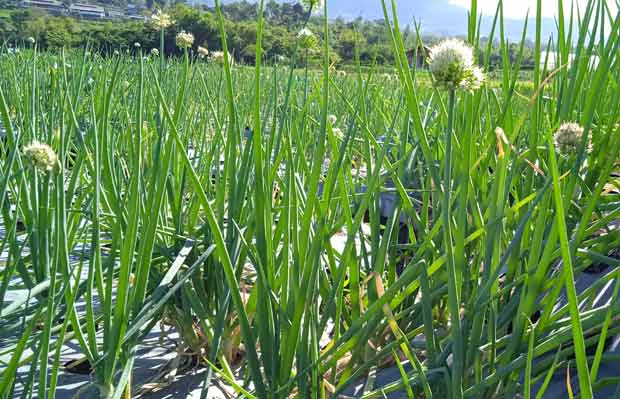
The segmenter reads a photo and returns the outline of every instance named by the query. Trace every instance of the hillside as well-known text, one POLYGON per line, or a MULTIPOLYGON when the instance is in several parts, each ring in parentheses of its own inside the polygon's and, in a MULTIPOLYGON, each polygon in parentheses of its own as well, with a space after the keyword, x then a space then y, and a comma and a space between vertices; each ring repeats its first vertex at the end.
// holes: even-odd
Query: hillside
MULTIPOLYGON (((467 9, 454 4, 455 0, 438 0, 434 1, 416 0, 397 0, 399 17, 402 24, 409 24, 415 21, 419 23, 424 34, 434 36, 456 36, 465 34, 467 30, 467 9)), ((371 21, 383 19, 383 12, 379 0, 340 0, 329 2, 329 12, 332 19, 341 19, 348 21, 361 19, 371 21)), ((214 7, 214 0, 99 0, 95 1, 80 1, 84 3, 96 4, 106 7, 126 9, 129 4, 147 10, 172 6, 183 3, 200 8, 210 9, 214 7)), ((508 39, 516 41, 520 40, 524 25, 524 18, 516 18, 504 20, 506 35, 508 39)), ((255 0, 222 0, 223 5, 230 8, 245 9, 255 8, 255 0)), ((543 18, 542 32, 544 37, 550 37, 556 28, 554 18, 543 18)), ((484 14, 481 18, 482 28, 482 36, 487 35, 491 28, 493 17, 484 14)), ((15 8, 19 5, 19 0, 0 0, 0 9, 15 8)), ((283 7, 294 7, 296 1, 288 0, 268 0, 266 4, 273 3, 283 7)), ((532 38, 535 30, 535 24, 530 20, 527 37, 532 38)), ((68 5, 71 0, 62 0, 68 5)))
MULTIPOLYGON (((400 22, 404 24, 408 24, 415 20, 421 24, 421 29, 425 34, 439 36, 456 36, 466 34, 467 30, 467 9, 454 5, 454 1, 446 0, 396 0, 400 22)), ((384 18, 380 0, 338 0, 328 2, 329 14, 334 18, 341 18, 347 20, 354 20, 360 18, 367 20, 376 20, 384 18)), ((504 20, 506 35, 509 39, 516 41, 520 40, 524 25, 524 19, 512 17, 504 20)), ((543 37, 550 37, 556 28, 554 18, 543 18, 543 37)), ((491 28, 493 18, 486 14, 482 19, 482 36, 488 34, 491 28)), ((187 4, 213 6, 215 0, 189 0, 187 4)), ((528 37, 533 39, 535 31, 535 24, 530 20, 528 31, 528 37)), ((239 0, 223 0, 222 4, 239 3, 239 0)), ((283 4, 292 2, 290 0, 278 1, 283 4)))
MULTIPOLYGON (((0 17, 0 35, 9 46, 19 46, 26 38, 34 37, 40 48, 83 47, 86 42, 96 51, 107 53, 122 49, 132 49, 137 42, 147 49, 159 46, 159 34, 145 17, 136 16, 133 20, 126 17, 95 19, 83 19, 49 15, 39 9, 12 8, 4 17, 0 17)), ((358 17, 354 20, 336 17, 330 21, 331 58, 334 65, 355 63, 356 47, 359 52, 360 62, 365 65, 375 64, 393 64, 393 54, 383 20, 358 17)), ((266 60, 288 58, 293 54, 297 34, 308 14, 299 3, 286 3, 268 2, 265 11, 266 24, 264 34, 263 49, 266 60)), ((178 4, 167 9, 176 22, 175 26, 167 30, 165 35, 166 51, 169 55, 180 54, 175 44, 175 34, 182 30, 193 33, 196 39, 195 44, 214 50, 221 50, 221 41, 213 8, 207 4, 194 7, 178 4)), ((223 8, 227 26, 229 49, 239 62, 254 64, 255 51, 257 10, 255 4, 245 1, 224 3, 223 8)), ((320 43, 322 36, 321 17, 312 17, 307 26, 315 32, 320 43)), ((403 32, 407 48, 415 47, 415 33, 407 26, 403 32)), ((532 44, 527 42, 523 65, 528 68, 533 66, 532 44)), ((425 30, 422 37, 426 44, 432 44, 446 33, 432 34, 425 30)), ((502 62, 497 45, 490 54, 491 66, 497 65, 502 62)), ((511 60, 516 60, 519 46, 509 45, 508 54, 511 60)), ((312 50, 308 55, 311 63, 319 61, 312 50)), ((151 11, 144 8, 142 15, 150 15, 151 11)))

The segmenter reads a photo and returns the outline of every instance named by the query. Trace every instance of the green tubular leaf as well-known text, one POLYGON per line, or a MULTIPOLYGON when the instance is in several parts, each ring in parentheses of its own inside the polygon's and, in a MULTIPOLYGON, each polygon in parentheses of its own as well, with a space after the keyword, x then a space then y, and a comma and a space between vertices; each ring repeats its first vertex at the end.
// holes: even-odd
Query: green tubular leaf
POLYGON ((571 317, 571 325, 575 347, 575 352, 579 377, 580 391, 583 398, 588 399, 593 397, 592 389, 586 356, 586 351, 583 332, 580 315, 578 307, 573 268, 573 263, 567 231, 564 209, 564 200, 562 197, 562 188, 560 181, 553 138, 551 133, 547 133, 548 137, 549 156, 551 163, 551 172, 553 176, 553 191, 556 209, 556 219, 563 262, 562 271, 569 304, 569 308, 571 317))

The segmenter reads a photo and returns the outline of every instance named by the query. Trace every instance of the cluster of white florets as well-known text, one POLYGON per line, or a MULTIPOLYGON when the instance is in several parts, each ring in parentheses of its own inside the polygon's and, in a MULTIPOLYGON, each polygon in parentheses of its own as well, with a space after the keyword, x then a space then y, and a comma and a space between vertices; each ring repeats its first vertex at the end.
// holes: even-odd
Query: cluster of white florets
MULTIPOLYGON (((584 132, 584 128, 577 123, 572 122, 568 122, 562 124, 554 134, 554 141, 557 152, 565 155, 569 155, 577 151, 582 142, 584 132)), ((591 143, 589 139, 586 145, 586 150, 591 151, 591 143)))
POLYGON ((44 172, 49 172, 54 171, 59 161, 56 154, 52 148, 48 145, 34 140, 32 143, 24 147, 22 151, 22 157, 37 170, 44 172))
POLYGON ((437 85, 448 90, 463 90, 472 91, 480 88, 485 80, 485 76, 482 70, 475 65, 474 58, 473 49, 463 41, 453 39, 449 39, 441 42, 435 46, 431 48, 429 56, 429 67, 432 74, 437 85))
POLYGON ((176 37, 176 45, 180 48, 186 49, 192 46, 194 42, 194 38, 193 34, 187 32, 183 30, 183 31, 179 32, 176 37))
POLYGON ((209 54, 209 52, 207 48, 206 47, 198 46, 197 51, 199 57, 202 58, 207 57, 209 54))
POLYGON ((310 49, 316 46, 317 42, 317 39, 314 33, 308 28, 304 28, 299 31, 297 36, 299 43, 300 48, 305 49, 310 49))
POLYGON ((169 27, 174 24, 174 22, 168 14, 164 13, 160 10, 159 9, 156 13, 151 16, 151 20, 154 26, 155 26, 160 29, 164 29, 169 27))

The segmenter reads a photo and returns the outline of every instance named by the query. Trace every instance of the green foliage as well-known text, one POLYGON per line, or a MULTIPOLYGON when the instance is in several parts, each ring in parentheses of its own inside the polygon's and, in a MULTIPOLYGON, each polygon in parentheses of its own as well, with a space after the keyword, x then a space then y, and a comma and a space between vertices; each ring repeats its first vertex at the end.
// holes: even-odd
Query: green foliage
MULTIPOLYGON (((146 48, 159 47, 159 34, 148 22, 130 21, 99 22, 76 20, 72 18, 51 16, 38 11, 28 10, 12 11, 9 18, 0 19, 0 35, 9 43, 22 41, 28 37, 35 37, 40 48, 80 47, 87 43, 93 50, 109 53, 115 50, 131 49, 136 41, 146 48)), ((376 58, 380 64, 393 62, 391 48, 386 44, 385 27, 382 23, 359 20, 349 22, 339 19, 330 22, 330 35, 334 44, 332 60, 337 63, 353 63, 355 56, 355 38, 358 33, 361 62, 368 64, 376 58)), ((278 56, 291 57, 295 44, 295 39, 300 27, 300 21, 307 15, 299 4, 279 3, 273 1, 266 5, 263 47, 263 53, 266 60, 271 60, 278 56)), ((165 40, 167 54, 181 54, 175 45, 175 33, 182 29, 195 35, 196 44, 214 50, 221 50, 221 39, 216 23, 214 10, 177 5, 167 10, 176 22, 173 28, 166 31, 165 40)), ((229 49, 235 57, 253 65, 255 56, 254 45, 256 41, 256 5, 248 2, 237 2, 224 5, 225 25, 228 36, 229 49)), ((322 33, 317 20, 313 18, 308 26, 322 39, 322 33)))
MULTIPOLYGON (((143 338, 157 323, 171 324, 179 335, 170 371, 180 375, 199 364, 205 366, 205 391, 216 372, 244 397, 266 399, 335 397, 380 367, 396 363, 402 380, 374 388, 369 377, 364 398, 380 398, 403 388, 411 397, 511 399, 547 384, 554 370, 570 371, 581 398, 599 397, 600 389, 620 383, 619 377, 602 376, 601 365, 618 358, 605 352, 607 339, 620 333, 620 261, 614 258, 620 243, 618 194, 620 99, 618 95, 620 17, 608 18, 597 0, 588 2, 581 25, 559 23, 559 56, 566 61, 573 50, 581 56, 553 71, 534 61, 534 72, 523 72, 525 41, 510 51, 498 15, 500 66, 493 79, 473 91, 436 88, 427 72, 411 71, 407 63, 408 31, 401 32, 396 12, 383 0, 391 67, 355 64, 334 73, 331 65, 346 52, 361 60, 363 48, 379 43, 370 35, 350 36, 323 17, 300 16, 299 29, 309 23, 321 42, 306 61, 291 29, 289 65, 266 66, 261 61, 277 55, 269 42, 269 17, 286 18, 273 11, 256 15, 258 22, 241 27, 219 8, 215 14, 177 6, 172 11, 178 25, 160 32, 142 24, 89 24, 67 20, 64 30, 76 35, 85 26, 98 29, 106 43, 95 48, 111 51, 139 40, 144 46, 104 57, 76 40, 77 50, 39 52, 37 46, 0 54, 0 255, 0 398, 55 396, 63 346, 70 341, 92 368, 91 380, 103 399, 131 397, 136 384, 131 375, 143 338), (174 34, 184 26, 192 27, 198 44, 232 49, 255 67, 232 65, 227 51, 219 64, 194 57, 186 50, 178 57, 164 57, 164 48, 175 53, 174 34), (36 141, 48 144, 59 159, 57 167, 35 169, 24 147, 36 141), (554 132, 565 121, 575 121, 583 127, 570 153, 556 152, 554 132), (575 290, 575 281, 589 268, 603 268, 606 274, 583 292, 575 290), (573 49, 563 32, 580 31, 573 49), (149 45, 160 49, 160 56, 142 57, 149 45), (608 301, 599 295, 610 286, 614 292, 608 301), (297 69, 308 60, 321 69, 297 69), (589 61, 594 52, 600 57, 597 66, 589 61), (17 374, 26 368, 29 379, 17 374)), ((32 30, 41 46, 57 45, 65 33, 48 35, 45 17, 19 11, 9 23, 32 30)), ((489 70, 494 38, 481 45, 476 18, 470 18, 469 43, 489 70)), ((540 22, 534 47, 541 48, 540 22)))
MULTIPOLYGON (((37 39, 40 48, 80 47, 87 43, 95 50, 109 53, 115 50, 131 49, 136 41, 147 49, 159 46, 159 35, 148 22, 126 21, 102 22, 82 21, 66 17, 56 17, 34 10, 15 10, 10 12, 8 17, 0 18, 0 34, 6 42, 20 42, 29 36, 37 39)), ((362 64, 392 65, 394 58, 383 21, 366 21, 360 18, 352 21, 337 18, 329 21, 329 31, 333 62, 339 64, 354 64, 356 48, 359 53, 359 59, 362 64)), ((300 28, 300 23, 307 15, 301 4, 271 1, 266 4, 264 15, 266 23, 263 30, 263 53, 266 60, 272 60, 279 56, 291 57, 295 43, 295 38, 300 28)), ((221 50, 221 38, 216 24, 214 8, 194 8, 179 4, 167 10, 176 22, 175 26, 166 32, 165 41, 167 55, 181 55, 175 44, 175 33, 181 30, 193 33, 196 39, 196 44, 214 50, 221 50)), ((257 13, 256 4, 244 0, 227 4, 222 7, 228 38, 229 50, 241 61, 250 64, 255 62, 256 23, 257 13)), ((533 43, 527 41, 525 46, 522 63, 522 69, 533 69, 535 61, 533 43)), ((491 68, 501 68, 502 58, 501 45, 497 40, 491 48, 490 63, 491 68)), ((511 43, 506 47, 510 62, 515 63, 519 55, 519 44, 511 43)), ((308 26, 322 40, 320 21, 317 17, 311 17, 308 26)), ((403 36, 408 48, 414 48, 415 36, 410 30, 404 30, 403 36)), ((426 44, 433 44, 438 37, 423 37, 426 44)), ((480 43, 485 46, 487 39, 483 38, 480 43)), ((486 52, 480 51, 481 60, 486 52)))

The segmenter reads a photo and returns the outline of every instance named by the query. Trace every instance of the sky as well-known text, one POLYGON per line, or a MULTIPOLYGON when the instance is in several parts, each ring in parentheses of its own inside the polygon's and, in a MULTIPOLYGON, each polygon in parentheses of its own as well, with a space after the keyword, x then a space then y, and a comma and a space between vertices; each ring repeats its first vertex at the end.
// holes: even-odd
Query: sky
MULTIPOLYGON (((504 2, 504 14, 507 18, 516 19, 525 19, 528 9, 530 10, 530 15, 534 17, 537 6, 537 0, 508 0, 504 2)), ((542 0, 542 16, 548 18, 553 18, 557 17, 557 0, 542 0)), ((478 0, 479 12, 491 16, 495 14, 498 2, 497 0, 478 0)), ((588 0, 562 0, 567 15, 570 11, 571 5, 573 2, 580 10, 584 11, 588 0)), ((449 0, 449 4, 463 8, 469 9, 471 4, 471 0, 449 0)), ((609 5, 616 9, 614 1, 608 0, 609 5)))

